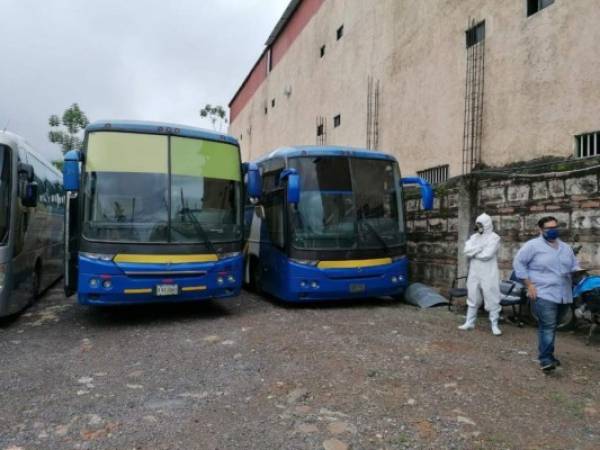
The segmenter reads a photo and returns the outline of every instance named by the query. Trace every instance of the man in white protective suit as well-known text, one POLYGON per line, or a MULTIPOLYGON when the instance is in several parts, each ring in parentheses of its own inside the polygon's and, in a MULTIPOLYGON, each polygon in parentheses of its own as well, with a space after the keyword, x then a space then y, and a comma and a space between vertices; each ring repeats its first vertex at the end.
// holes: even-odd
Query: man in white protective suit
POLYGON ((483 301, 491 322, 492 333, 497 336, 502 334, 498 324, 501 309, 500 302, 500 281, 497 256, 500 246, 500 238, 493 230, 493 224, 491 218, 485 213, 476 218, 476 233, 471 236, 465 244, 464 253, 469 259, 469 270, 467 280, 468 297, 467 302, 468 307, 466 321, 459 329, 464 330, 474 329, 479 307, 483 301))

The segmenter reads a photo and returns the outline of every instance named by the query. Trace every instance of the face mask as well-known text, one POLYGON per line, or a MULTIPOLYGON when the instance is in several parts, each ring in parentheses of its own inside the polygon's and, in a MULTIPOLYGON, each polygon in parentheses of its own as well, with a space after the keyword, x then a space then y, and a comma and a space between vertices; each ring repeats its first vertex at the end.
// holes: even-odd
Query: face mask
POLYGON ((478 224, 474 227, 474 231, 480 233, 478 234, 483 234, 484 230, 483 226, 478 224))
POLYGON ((554 229, 543 230, 543 235, 544 239, 549 240, 547 241, 552 241, 558 238, 559 236, 559 230, 554 228, 554 229))

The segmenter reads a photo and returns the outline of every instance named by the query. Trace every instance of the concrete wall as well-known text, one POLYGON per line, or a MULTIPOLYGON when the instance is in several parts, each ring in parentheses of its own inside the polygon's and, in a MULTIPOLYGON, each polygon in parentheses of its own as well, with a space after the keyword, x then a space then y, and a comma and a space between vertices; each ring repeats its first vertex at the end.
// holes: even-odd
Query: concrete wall
POLYGON ((461 226, 466 230, 472 229, 474 218, 484 211, 492 217, 495 229, 502 239, 499 261, 502 275, 507 278, 512 270, 512 260, 522 243, 538 235, 537 221, 543 216, 552 215, 558 219, 561 229, 561 238, 570 245, 582 245, 578 258, 584 267, 600 267, 600 171, 596 168, 582 169, 574 173, 569 172, 531 175, 515 178, 506 176, 486 177, 466 177, 461 180, 455 180, 452 186, 440 186, 434 210, 430 212, 421 212, 418 200, 407 200, 407 223, 409 234, 409 254, 411 258, 413 279, 427 282, 443 289, 448 288, 456 274, 466 274, 466 262, 462 254, 462 248, 466 234, 459 238, 459 230, 461 226), (461 209, 469 210, 459 220, 461 209), (462 187, 471 182, 471 188, 462 187), (471 200, 465 198, 471 192, 471 200))
POLYGON ((359 0, 326 0, 251 98, 231 123, 230 133, 240 138, 244 159, 255 158, 279 146, 316 143, 316 118, 321 115, 327 119, 327 144, 366 146, 367 110, 367 78, 372 75, 381 84, 380 148, 397 156, 406 175, 437 165, 450 164, 450 177, 461 173, 466 65, 465 32, 471 20, 486 20, 486 51, 482 159, 485 164, 494 166, 550 155, 573 155, 574 134, 600 130, 600 102, 595 100, 600 89, 600 26, 600 10, 597 0, 556 0, 554 4, 530 17, 526 16, 524 0, 380 0, 367 2, 359 0), (336 28, 344 24, 344 37, 336 42, 336 28), (341 113, 341 127, 333 129, 333 116, 341 113), (320 59, 319 50, 324 43, 327 55, 320 59), (293 93, 288 97, 283 92, 290 86, 293 93))

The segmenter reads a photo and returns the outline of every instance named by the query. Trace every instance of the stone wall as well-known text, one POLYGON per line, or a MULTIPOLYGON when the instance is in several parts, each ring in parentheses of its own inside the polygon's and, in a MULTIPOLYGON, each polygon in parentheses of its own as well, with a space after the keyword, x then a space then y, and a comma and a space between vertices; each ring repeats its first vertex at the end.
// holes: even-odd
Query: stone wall
POLYGON ((447 287, 455 277, 457 268, 458 236, 459 223, 458 219, 459 211, 460 190, 458 185, 444 185, 437 189, 433 211, 423 212, 418 191, 410 189, 406 191, 406 220, 408 235, 408 253, 411 263, 411 276, 413 281, 421 281, 442 288, 447 287))
POLYGON ((562 239, 572 245, 582 246, 578 257, 583 267, 600 267, 600 171, 593 167, 569 172, 527 175, 492 174, 474 175, 453 180, 451 185, 441 186, 437 189, 439 194, 433 211, 427 212, 422 211, 415 192, 408 192, 406 205, 409 242, 408 250, 412 263, 413 281, 422 281, 445 290, 449 287, 457 273, 464 274, 467 268, 460 251, 467 233, 459 237, 459 229, 472 230, 474 218, 484 211, 492 217, 495 229, 502 239, 499 263, 503 277, 508 277, 512 269, 512 258, 523 243, 538 234, 537 222, 542 216, 551 215, 557 218, 560 224, 562 239))

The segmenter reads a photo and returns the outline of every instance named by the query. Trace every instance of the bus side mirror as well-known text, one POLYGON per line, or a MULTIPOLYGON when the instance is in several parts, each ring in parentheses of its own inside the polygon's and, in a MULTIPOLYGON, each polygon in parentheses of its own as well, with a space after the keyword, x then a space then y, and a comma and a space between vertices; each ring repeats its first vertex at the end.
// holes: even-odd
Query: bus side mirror
POLYGON ((36 181, 31 181, 26 184, 25 191, 21 199, 22 205, 26 207, 31 207, 33 208, 37 206, 38 200, 38 185, 36 181))
POLYGON ((408 184, 416 184, 420 187, 423 209, 427 211, 433 209, 434 193, 432 186, 424 179, 420 177, 407 177, 401 179, 401 183, 405 185, 408 184))
POLYGON ((19 162, 17 169, 18 173, 20 179, 24 179, 21 185, 20 197, 22 205, 26 207, 36 207, 38 198, 38 186, 35 181, 35 173, 33 167, 29 164, 19 162))
POLYGON ((25 178, 27 182, 33 182, 35 177, 33 166, 32 166, 28 164, 19 162, 18 165, 17 169, 19 177, 23 177, 25 178))
POLYGON ((280 175, 280 182, 287 178, 287 199, 288 203, 293 204, 297 204, 300 199, 300 177, 296 170, 297 169, 285 169, 280 175))
POLYGON ((247 176, 247 192, 249 197, 252 198, 259 199, 262 194, 262 181, 260 173, 257 164, 249 163, 246 168, 247 176))
POLYGON ((292 174, 288 177, 287 194, 288 203, 297 204, 300 199, 300 176, 297 174, 292 174))
POLYGON ((79 167, 80 159, 80 155, 79 151, 75 150, 71 150, 65 154, 64 158, 63 173, 63 186, 65 191, 78 191, 80 187, 79 185, 80 179, 80 172, 79 167))

